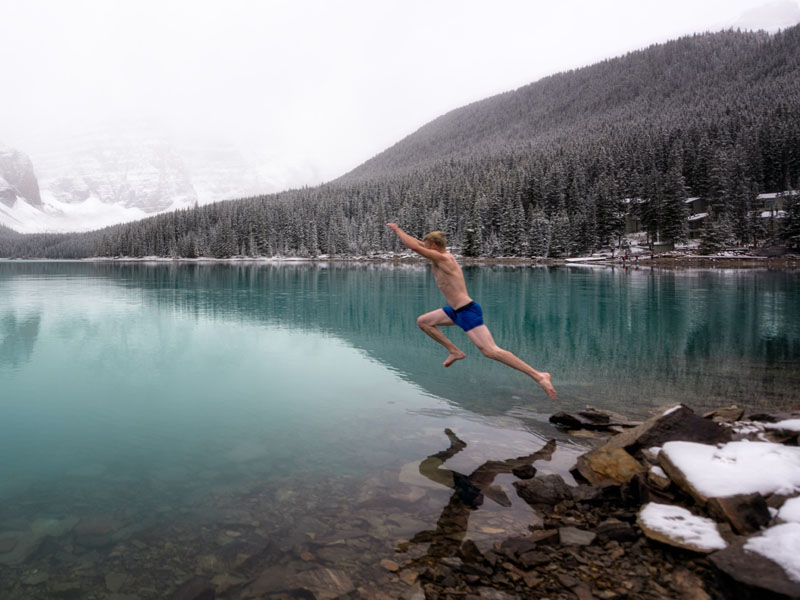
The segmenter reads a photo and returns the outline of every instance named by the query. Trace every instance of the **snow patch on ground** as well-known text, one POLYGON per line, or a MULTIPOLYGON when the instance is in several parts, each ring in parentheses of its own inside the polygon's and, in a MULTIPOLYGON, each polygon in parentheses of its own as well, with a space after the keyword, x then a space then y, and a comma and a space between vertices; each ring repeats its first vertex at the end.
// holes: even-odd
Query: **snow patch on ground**
POLYGON ((723 497, 758 492, 765 496, 774 493, 790 495, 800 492, 800 448, 765 442, 754 442, 743 440, 726 444, 720 448, 700 443, 675 441, 665 443, 662 450, 670 460, 685 476, 688 482, 699 492, 707 497, 723 497))
POLYGON ((694 515, 682 507, 653 503, 649 503, 640 511, 639 518, 644 525, 669 537, 702 549, 713 550, 725 549, 726 544, 718 532, 716 524, 713 520, 694 515))

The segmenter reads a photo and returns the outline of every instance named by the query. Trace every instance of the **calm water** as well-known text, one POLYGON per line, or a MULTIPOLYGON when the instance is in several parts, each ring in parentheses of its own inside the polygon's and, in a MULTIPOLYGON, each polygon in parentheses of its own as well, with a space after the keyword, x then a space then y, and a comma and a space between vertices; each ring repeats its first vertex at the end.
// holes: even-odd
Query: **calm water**
MULTIPOLYGON (((441 297, 425 267, 326 265, 169 265, 0 262, 0 565, 0 597, 45 598, 69 585, 86 595, 114 592, 158 599, 191 575, 201 575, 233 598, 282 591, 290 583, 264 583, 264 570, 275 566, 299 579, 322 567, 343 570, 357 586, 408 586, 377 564, 415 537, 427 539, 398 556, 411 558, 442 549, 434 540, 453 490, 420 473, 420 462, 449 446, 443 430, 450 427, 468 445, 444 466, 467 475, 487 462, 533 455, 553 436, 559 440, 554 455, 533 457, 539 471, 566 474, 580 445, 546 423, 555 408, 601 407, 639 416, 666 402, 683 401, 698 410, 722 404, 770 408, 800 402, 800 274, 788 272, 709 270, 683 272, 615 269, 476 267, 465 268, 470 293, 481 303, 496 341, 537 368, 550 371, 560 396, 557 407, 526 376, 482 358, 459 330, 447 330, 469 356, 446 371, 440 365, 446 353, 416 328, 415 316, 441 305, 441 297)), ((509 467, 493 479, 507 493, 511 507, 488 500, 465 519, 464 535, 483 545, 524 529, 537 517, 515 496, 509 467)))

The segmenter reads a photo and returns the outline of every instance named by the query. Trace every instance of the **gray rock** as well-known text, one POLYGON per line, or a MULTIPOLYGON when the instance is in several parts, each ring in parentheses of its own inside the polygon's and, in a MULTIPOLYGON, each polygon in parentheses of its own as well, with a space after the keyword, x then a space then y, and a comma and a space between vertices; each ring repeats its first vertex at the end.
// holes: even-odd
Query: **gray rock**
POLYGON ((594 531, 599 536, 606 536, 609 540, 620 541, 633 541, 638 538, 636 531, 629 523, 618 520, 619 519, 610 518, 600 523, 594 531))
POLYGON ((573 527, 563 527, 559 529, 559 537, 561 544, 570 545, 578 545, 583 546, 592 544, 596 537, 595 533, 583 530, 573 527))
POLYGON ((606 444, 603 448, 622 448, 635 455, 641 449, 660 446, 669 441, 690 441, 710 444, 723 443, 731 440, 731 432, 714 422, 704 419, 697 415, 689 408, 683 405, 666 410, 640 425, 615 436, 606 444))
POLYGON ((554 474, 544 476, 522 481, 517 481, 513 484, 521 498, 530 504, 548 504, 553 505, 564 500, 572 499, 572 492, 570 487, 565 483, 560 475, 554 474))

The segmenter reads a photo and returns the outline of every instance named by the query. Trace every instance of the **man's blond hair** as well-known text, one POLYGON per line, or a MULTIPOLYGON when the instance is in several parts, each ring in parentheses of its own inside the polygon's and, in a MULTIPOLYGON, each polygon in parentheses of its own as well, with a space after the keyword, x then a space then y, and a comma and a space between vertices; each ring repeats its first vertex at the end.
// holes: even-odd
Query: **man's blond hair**
POLYGON ((446 249, 446 237, 444 233, 440 231, 434 231, 425 235, 423 239, 423 243, 429 242, 444 252, 446 249))

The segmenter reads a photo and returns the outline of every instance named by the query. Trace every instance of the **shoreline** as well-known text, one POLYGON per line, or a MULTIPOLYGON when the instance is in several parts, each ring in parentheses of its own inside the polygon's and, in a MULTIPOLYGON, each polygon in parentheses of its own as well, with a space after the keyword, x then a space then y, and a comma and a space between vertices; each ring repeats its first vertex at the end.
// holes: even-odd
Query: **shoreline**
MULTIPOLYGON (((675 255, 656 255, 652 257, 640 257, 623 262, 621 258, 596 256, 564 259, 545 258, 497 257, 467 258, 456 256, 460 263, 466 266, 565 266, 634 269, 652 268, 667 269, 740 269, 800 270, 800 255, 789 255, 778 257, 711 255, 707 256, 688 254, 675 255)), ((335 263, 354 264, 426 264, 427 260, 411 255, 391 255, 351 257, 244 257, 216 258, 212 257, 178 258, 150 256, 144 257, 96 257, 77 259, 27 258, 0 258, 0 263, 146 263, 169 264, 313 264, 335 263)))

